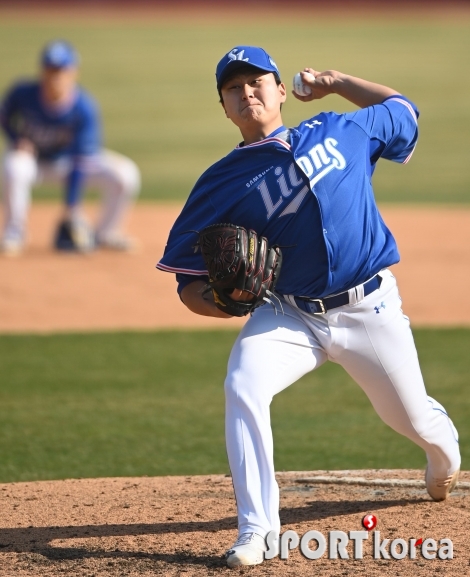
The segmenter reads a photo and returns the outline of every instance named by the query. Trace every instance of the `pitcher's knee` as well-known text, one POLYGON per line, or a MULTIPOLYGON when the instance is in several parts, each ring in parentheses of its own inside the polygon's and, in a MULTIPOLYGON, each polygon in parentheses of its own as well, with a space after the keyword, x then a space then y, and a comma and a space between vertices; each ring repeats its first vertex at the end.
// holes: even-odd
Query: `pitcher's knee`
POLYGON ((236 397, 237 393, 237 380, 233 375, 229 374, 226 378, 224 384, 224 388, 225 396, 227 400, 231 400, 236 397))
POLYGON ((269 405, 272 399, 267 389, 263 384, 261 380, 257 378, 253 378, 240 372, 227 375, 224 385, 225 396, 227 401, 230 402, 245 405, 251 405, 255 404, 262 405, 269 405))

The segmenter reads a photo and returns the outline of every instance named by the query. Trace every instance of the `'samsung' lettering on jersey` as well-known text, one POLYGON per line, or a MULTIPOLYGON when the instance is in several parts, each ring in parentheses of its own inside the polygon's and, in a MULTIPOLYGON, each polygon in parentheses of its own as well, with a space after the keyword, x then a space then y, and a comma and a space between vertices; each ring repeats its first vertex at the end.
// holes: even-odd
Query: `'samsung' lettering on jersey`
POLYGON ((265 174, 271 170, 272 170, 273 166, 272 166, 255 176, 246 183, 246 187, 249 188, 256 182, 262 178, 265 174))

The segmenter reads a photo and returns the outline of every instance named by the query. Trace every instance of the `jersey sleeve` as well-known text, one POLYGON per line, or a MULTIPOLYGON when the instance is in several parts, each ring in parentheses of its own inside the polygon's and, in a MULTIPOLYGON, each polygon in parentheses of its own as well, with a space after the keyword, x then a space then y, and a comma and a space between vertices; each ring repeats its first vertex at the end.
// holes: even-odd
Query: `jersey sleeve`
POLYGON ((387 98, 380 104, 365 108, 355 112, 346 114, 346 118, 358 124, 368 135, 370 139, 370 153, 371 165, 375 164, 380 157, 400 163, 406 164, 412 156, 418 137, 418 125, 417 121, 419 114, 417 107, 404 96, 398 94, 387 98))
POLYGON ((196 276, 194 275, 176 274, 176 280, 178 284, 177 289, 178 295, 181 297, 182 290, 188 285, 197 280, 201 280, 208 284, 209 280, 209 276, 207 275, 196 276))
POLYGON ((79 157, 86 157, 92 155, 97 154, 101 148, 101 122, 99 110, 97 104, 89 95, 81 93, 77 113, 79 117, 72 147, 72 155, 79 157))
POLYGON ((88 95, 81 93, 79 98, 77 115, 79 116, 75 133, 71 152, 72 156, 72 166, 69 174, 66 180, 65 195, 65 202, 67 206, 73 206, 79 203, 82 197, 87 173, 93 170, 94 166, 97 161, 97 156, 101 149, 101 122, 98 107, 94 100, 88 95))

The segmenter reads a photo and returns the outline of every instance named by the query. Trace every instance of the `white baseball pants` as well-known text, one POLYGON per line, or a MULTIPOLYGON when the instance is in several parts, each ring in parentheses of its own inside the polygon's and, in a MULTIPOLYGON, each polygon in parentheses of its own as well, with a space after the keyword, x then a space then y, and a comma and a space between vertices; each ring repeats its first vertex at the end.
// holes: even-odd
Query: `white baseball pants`
MULTIPOLYGON (((381 419, 394 430, 412 440, 425 451, 432 475, 439 478, 446 477, 461 466, 457 432, 441 405, 427 396, 408 319, 403 313, 395 279, 388 269, 380 273, 383 280, 380 288, 358 302, 334 309, 323 315, 310 315, 282 301, 284 314, 277 303, 277 313, 269 304, 257 309, 242 330, 231 352, 225 385, 226 403, 226 443, 238 511, 239 533, 254 532, 264 536, 271 530, 280 531, 279 506, 279 491, 275 476, 273 457, 273 441, 270 420, 270 406, 273 396, 328 360, 340 364, 363 389, 381 419)), ((349 296, 357 294, 353 288, 349 296)))
MULTIPOLYGON (((70 170, 70 160, 66 159, 45 163, 38 163, 35 157, 26 151, 18 150, 7 150, 3 158, 2 174, 4 215, 4 239, 22 241, 25 235, 27 216, 31 198, 31 188, 44 182, 64 185, 65 180, 70 170)), ((87 169, 87 186, 99 188, 103 196, 103 207, 101 215, 96 226, 96 234, 98 238, 104 238, 108 235, 116 232, 131 201, 138 194, 140 187, 140 173, 136 164, 127 157, 112 151, 103 150, 87 169)))

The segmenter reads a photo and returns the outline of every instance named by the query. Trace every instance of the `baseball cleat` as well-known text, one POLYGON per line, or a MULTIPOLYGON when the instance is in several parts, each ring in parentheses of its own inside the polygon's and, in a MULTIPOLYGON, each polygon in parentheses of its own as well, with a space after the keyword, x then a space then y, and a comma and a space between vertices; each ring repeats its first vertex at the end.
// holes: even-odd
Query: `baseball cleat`
POLYGON ((118 233, 114 233, 101 237, 96 236, 96 244, 97 248, 101 248, 111 250, 123 252, 130 252, 128 253, 138 252, 139 248, 139 244, 137 240, 118 233))
POLYGON ((457 470, 451 475, 446 478, 438 479, 432 476, 429 471, 429 466, 426 469, 425 477, 426 487, 429 494, 434 501, 445 501, 455 487, 459 477, 460 469, 457 470))
POLYGON ((18 239, 4 239, 1 244, 0 248, 0 252, 4 255, 8 257, 16 257, 20 255, 23 249, 23 242, 18 239))
POLYGON ((265 540, 259 535, 255 533, 242 533, 234 544, 225 554, 225 556, 228 567, 233 568, 240 566, 245 566, 261 564, 264 560, 264 553, 267 549, 265 540))
POLYGON ((81 216, 76 215, 70 218, 66 217, 59 222, 55 231, 53 242, 53 247, 58 251, 82 253, 88 253, 94 250, 94 237, 89 225, 85 219, 81 216))

